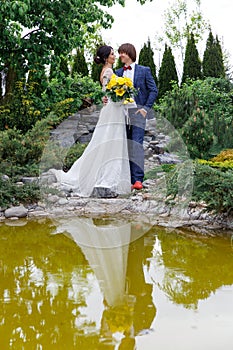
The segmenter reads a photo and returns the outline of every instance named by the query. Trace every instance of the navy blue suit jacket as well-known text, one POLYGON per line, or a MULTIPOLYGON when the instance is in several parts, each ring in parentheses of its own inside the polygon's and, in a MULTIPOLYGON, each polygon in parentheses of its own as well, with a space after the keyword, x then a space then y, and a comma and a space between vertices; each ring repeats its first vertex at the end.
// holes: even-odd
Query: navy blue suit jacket
MULTIPOLYGON (((154 80, 152 76, 150 68, 148 67, 135 64, 134 79, 134 83, 133 81, 134 86, 138 91, 134 98, 136 103, 136 104, 145 109, 148 110, 152 107, 158 95, 158 90, 154 80)), ((124 71, 122 67, 115 72, 117 76, 123 76, 124 71)))

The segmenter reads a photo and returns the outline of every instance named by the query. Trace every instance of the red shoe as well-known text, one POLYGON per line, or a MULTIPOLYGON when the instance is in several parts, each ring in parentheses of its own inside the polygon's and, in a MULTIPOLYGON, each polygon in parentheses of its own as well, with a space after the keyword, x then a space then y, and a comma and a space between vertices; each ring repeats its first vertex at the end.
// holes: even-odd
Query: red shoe
POLYGON ((132 187, 132 188, 137 190, 141 190, 143 187, 142 183, 140 181, 136 181, 132 187))

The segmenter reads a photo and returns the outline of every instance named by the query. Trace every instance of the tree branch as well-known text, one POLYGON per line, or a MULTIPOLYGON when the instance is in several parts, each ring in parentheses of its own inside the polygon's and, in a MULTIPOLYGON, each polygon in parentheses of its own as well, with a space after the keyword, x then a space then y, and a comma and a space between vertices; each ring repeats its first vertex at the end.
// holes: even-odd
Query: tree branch
POLYGON ((38 28, 36 29, 35 29, 23 36, 22 39, 23 39, 35 32, 40 31, 40 29, 38 28))

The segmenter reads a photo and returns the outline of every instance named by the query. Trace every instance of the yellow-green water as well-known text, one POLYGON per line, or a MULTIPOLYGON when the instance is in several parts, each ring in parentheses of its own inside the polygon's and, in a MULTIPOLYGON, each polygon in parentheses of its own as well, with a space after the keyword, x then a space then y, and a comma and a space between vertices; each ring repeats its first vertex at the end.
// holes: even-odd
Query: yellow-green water
POLYGON ((233 345, 233 248, 231 234, 220 234, 202 235, 186 231, 168 230, 125 221, 84 218, 67 218, 65 219, 9 222, 0 225, 0 350, 16 349, 41 350, 90 350, 96 349, 179 350, 231 350, 233 345))

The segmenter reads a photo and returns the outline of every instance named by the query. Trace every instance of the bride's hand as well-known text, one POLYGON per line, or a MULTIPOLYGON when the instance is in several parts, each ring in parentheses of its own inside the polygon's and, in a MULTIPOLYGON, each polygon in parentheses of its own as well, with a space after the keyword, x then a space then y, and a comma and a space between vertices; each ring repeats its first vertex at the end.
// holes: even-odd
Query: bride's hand
POLYGON ((141 108, 142 109, 138 109, 135 114, 141 113, 140 114, 145 118, 146 118, 147 112, 145 109, 141 108))
POLYGON ((103 104, 107 104, 108 102, 108 97, 107 96, 103 96, 102 98, 102 102, 103 104))

